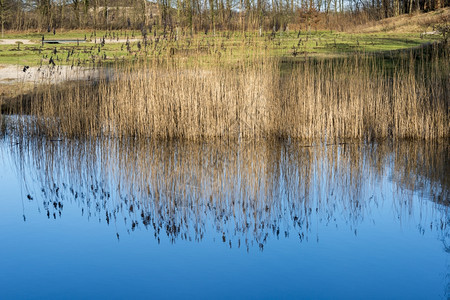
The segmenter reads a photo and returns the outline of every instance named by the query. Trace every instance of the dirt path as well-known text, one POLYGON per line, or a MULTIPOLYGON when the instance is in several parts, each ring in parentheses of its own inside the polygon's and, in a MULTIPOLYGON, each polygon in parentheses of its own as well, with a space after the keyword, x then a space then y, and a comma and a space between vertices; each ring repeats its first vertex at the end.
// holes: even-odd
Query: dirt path
POLYGON ((4 85, 20 83, 58 83, 71 80, 89 80, 98 77, 100 71, 85 67, 57 66, 28 67, 16 65, 0 65, 0 85, 4 85))
POLYGON ((14 45, 18 42, 20 42, 24 44, 34 44, 34 43, 27 39, 0 39, 0 45, 14 45))
MULTIPOLYGON (((0 39, 0 45, 16 45, 17 42, 20 42, 26 45, 35 44, 37 44, 27 39, 0 39)), ((107 44, 116 43, 125 43, 128 41, 131 43, 142 41, 142 39, 132 38, 134 39, 105 39, 105 43, 107 44)), ((100 38, 95 39, 97 40, 92 39, 91 41, 88 41, 88 43, 101 43, 102 39, 100 38)), ((65 39, 60 39, 63 40, 65 39)))

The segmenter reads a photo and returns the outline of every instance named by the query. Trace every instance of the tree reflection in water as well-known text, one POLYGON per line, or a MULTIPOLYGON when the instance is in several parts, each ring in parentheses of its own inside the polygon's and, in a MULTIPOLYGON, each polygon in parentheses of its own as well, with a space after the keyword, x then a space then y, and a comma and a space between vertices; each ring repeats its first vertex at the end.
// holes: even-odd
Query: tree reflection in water
MULTIPOLYGON (((17 138, 13 136, 3 141, 9 142, 11 155, 26 189, 29 201, 36 201, 48 218, 63 218, 64 204, 71 203, 78 205, 83 216, 109 224, 123 221, 129 234, 138 228, 149 229, 158 241, 165 234, 173 243, 178 239, 200 242, 209 230, 220 241, 231 247, 258 247, 262 250, 270 239, 296 235, 300 241, 319 240, 319 234, 313 227, 319 223, 329 226, 343 226, 357 235, 360 223, 373 221, 372 210, 387 201, 384 196, 389 191, 383 191, 383 178, 390 178, 397 188, 390 204, 396 218, 417 218, 417 228, 422 232, 435 231, 449 252, 449 222, 447 211, 449 205, 450 167, 448 144, 410 142, 367 144, 355 144, 317 145, 293 141, 285 142, 271 141, 231 143, 227 142, 195 143, 103 139, 89 140, 58 140, 17 138), (422 210, 433 212, 422 214, 422 210)), ((123 233, 117 231, 117 239, 123 233)))

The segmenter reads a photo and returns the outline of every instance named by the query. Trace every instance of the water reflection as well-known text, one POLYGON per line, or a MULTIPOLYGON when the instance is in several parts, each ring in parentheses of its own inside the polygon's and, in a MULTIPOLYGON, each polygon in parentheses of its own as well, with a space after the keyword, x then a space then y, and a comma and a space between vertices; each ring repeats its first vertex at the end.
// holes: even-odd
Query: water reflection
POLYGON ((67 203, 78 205, 81 214, 89 219, 116 226, 116 237, 141 229, 148 229, 159 243, 162 234, 175 243, 179 239, 191 241, 202 241, 208 232, 216 241, 225 243, 230 248, 262 249, 272 239, 295 237, 301 242, 320 239, 319 225, 332 226, 358 234, 358 227, 365 222, 376 222, 373 211, 384 206, 391 207, 392 218, 414 220, 420 233, 434 232, 449 252, 449 219, 447 213, 449 204, 450 166, 448 145, 423 143, 310 145, 299 142, 278 142, 274 141, 229 143, 220 142, 204 143, 159 142, 109 139, 77 140, 21 139, 12 136, 3 139, 22 179, 26 197, 25 202, 37 202, 39 210, 49 218, 64 218, 64 207, 67 203), (387 177, 395 185, 395 191, 388 190, 384 181, 387 177))

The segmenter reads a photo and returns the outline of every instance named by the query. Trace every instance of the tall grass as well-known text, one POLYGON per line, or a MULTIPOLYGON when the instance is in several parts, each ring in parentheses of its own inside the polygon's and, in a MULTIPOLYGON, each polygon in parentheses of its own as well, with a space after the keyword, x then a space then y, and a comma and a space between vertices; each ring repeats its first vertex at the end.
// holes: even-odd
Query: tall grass
POLYGON ((448 87, 450 83, 448 60, 438 60, 426 61, 427 65, 420 68, 415 66, 417 62, 413 56, 406 60, 401 60, 398 65, 388 70, 383 62, 379 63, 375 57, 356 57, 331 62, 323 61, 314 65, 307 63, 289 78, 281 90, 282 109, 277 112, 280 114, 277 129, 282 136, 333 140, 340 139, 373 139, 396 138, 433 139, 449 136, 449 100, 448 87))
POLYGON ((27 132, 52 136, 105 136, 169 139, 201 140, 215 138, 235 139, 244 138, 297 138, 330 142, 346 139, 370 140, 377 139, 401 139, 406 138, 430 140, 450 137, 449 114, 450 61, 447 46, 439 55, 428 55, 418 59, 413 52, 389 64, 378 56, 361 54, 341 59, 327 60, 308 59, 297 61, 291 66, 282 61, 270 58, 252 58, 241 61, 233 66, 217 64, 208 67, 201 63, 188 66, 178 59, 144 62, 138 67, 134 65, 118 69, 114 80, 100 80, 95 84, 73 83, 62 86, 49 86, 29 97, 29 105, 26 112, 35 116, 27 132))

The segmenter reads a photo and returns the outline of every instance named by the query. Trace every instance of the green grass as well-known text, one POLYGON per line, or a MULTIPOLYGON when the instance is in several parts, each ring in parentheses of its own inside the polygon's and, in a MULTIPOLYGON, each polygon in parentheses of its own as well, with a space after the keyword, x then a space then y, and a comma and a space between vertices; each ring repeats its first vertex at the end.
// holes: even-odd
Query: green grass
POLYGON ((285 58, 295 58, 303 55, 314 56, 334 56, 345 55, 357 52, 370 52, 387 51, 411 48, 438 40, 438 36, 427 36, 423 38, 418 34, 407 33, 395 34, 386 33, 368 34, 354 34, 325 31, 301 32, 280 32, 273 34, 266 32, 260 37, 257 32, 219 32, 214 37, 211 33, 207 35, 202 33, 192 37, 188 35, 180 36, 178 40, 169 37, 164 39, 161 33, 157 34, 157 42, 153 33, 149 34, 149 43, 146 48, 142 42, 139 50, 138 42, 132 42, 129 47, 124 43, 108 43, 114 34, 115 39, 137 38, 142 39, 140 32, 124 31, 116 31, 108 34, 105 45, 100 45, 101 37, 108 33, 101 31, 70 31, 54 34, 49 32, 44 34, 46 40, 55 39, 77 39, 84 40, 86 36, 86 42, 69 44, 41 44, 42 33, 6 33, 4 39, 29 39, 36 43, 32 45, 20 45, 20 51, 16 45, 0 45, 0 64, 39 65, 48 64, 51 57, 56 65, 95 65, 120 61, 124 60, 128 61, 143 57, 154 58, 178 57, 184 59, 204 59, 206 63, 221 60, 231 62, 250 56, 269 56, 285 58))

